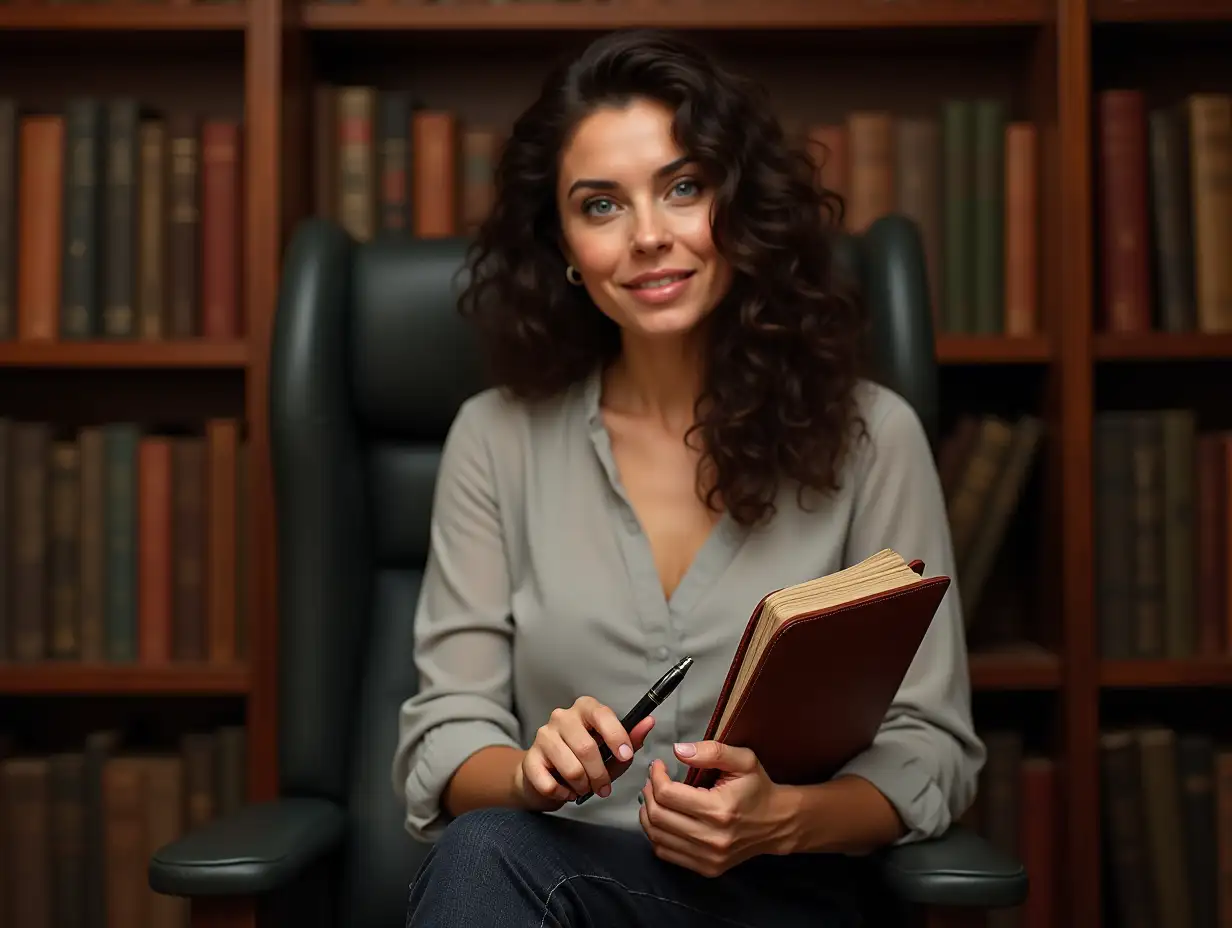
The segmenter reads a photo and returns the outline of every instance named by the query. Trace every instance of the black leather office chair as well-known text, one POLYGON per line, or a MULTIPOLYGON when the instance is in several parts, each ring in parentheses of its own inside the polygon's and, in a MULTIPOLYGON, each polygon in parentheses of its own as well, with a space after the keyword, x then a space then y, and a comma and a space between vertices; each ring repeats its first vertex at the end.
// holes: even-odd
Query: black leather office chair
MULTIPOLYGON (((333 223, 313 220, 299 228, 287 255, 273 343, 270 402, 279 552, 279 800, 255 805, 161 849, 150 863, 150 885, 159 892, 193 897, 194 924, 214 926, 265 923, 387 928, 402 924, 409 885, 424 850, 403 831, 403 812, 389 781, 399 706, 417 688, 412 654, 412 624, 427 546, 431 499, 442 442, 460 402, 481 387, 480 368, 466 328, 455 312, 454 277, 464 256, 464 241, 386 239, 358 246, 333 223)), ((861 237, 845 241, 840 260, 861 281, 873 315, 873 347, 884 381, 912 402, 935 440, 937 425, 937 383, 924 261, 914 225, 888 216, 861 237)), ((957 826, 943 839, 889 850, 877 856, 879 877, 905 908, 952 907, 968 912, 1020 903, 1027 879, 1021 865, 957 826)))

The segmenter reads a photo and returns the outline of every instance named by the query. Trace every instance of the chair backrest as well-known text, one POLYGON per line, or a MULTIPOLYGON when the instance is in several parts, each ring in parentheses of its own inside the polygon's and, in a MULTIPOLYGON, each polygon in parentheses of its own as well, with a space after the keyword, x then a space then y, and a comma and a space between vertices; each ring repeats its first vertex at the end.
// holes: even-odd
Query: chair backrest
MULTIPOLYGON (((388 237, 358 246, 333 222, 313 220, 300 225, 287 253, 273 340, 270 382, 271 441, 279 556, 279 775, 282 794, 328 796, 348 808, 349 820, 337 903, 341 921, 352 928, 394 924, 402 917, 409 883, 426 849, 414 844, 401 827, 404 813, 388 779, 400 705, 418 687, 412 657, 412 623, 428 546, 432 494, 443 440, 461 401, 484 386, 472 334, 456 313, 457 272, 463 265, 466 241, 388 237)), ((882 380, 912 402, 930 430, 935 429, 936 378, 923 256, 914 225, 890 216, 842 246, 841 262, 860 282, 873 314, 873 350, 882 380)))

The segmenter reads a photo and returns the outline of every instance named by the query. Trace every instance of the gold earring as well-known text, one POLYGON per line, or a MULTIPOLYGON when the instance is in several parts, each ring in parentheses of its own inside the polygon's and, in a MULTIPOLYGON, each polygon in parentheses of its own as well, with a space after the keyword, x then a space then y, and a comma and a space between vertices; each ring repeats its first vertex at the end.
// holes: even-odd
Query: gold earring
POLYGON ((582 277, 575 267, 570 264, 566 268, 565 276, 570 283, 576 286, 582 284, 582 277))

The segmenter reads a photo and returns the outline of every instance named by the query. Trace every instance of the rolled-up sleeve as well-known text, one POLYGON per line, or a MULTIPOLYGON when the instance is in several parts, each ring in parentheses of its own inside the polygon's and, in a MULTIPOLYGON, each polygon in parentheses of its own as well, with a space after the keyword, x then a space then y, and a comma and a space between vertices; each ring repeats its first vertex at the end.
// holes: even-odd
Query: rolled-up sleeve
POLYGON ((953 580, 872 744, 839 772, 858 776, 870 781, 895 806, 907 829, 899 843, 937 836, 946 831, 974 800, 978 775, 985 758, 985 748, 974 730, 964 626, 946 506, 926 434, 915 412, 901 397, 885 391, 868 420, 868 441, 861 443, 856 478, 859 482, 849 530, 845 562, 852 564, 886 547, 894 549, 908 560, 919 558, 925 563, 925 576, 949 575, 953 580))
POLYGON ((419 676, 419 691, 402 705, 392 775, 394 786, 405 802, 407 832, 420 841, 435 841, 450 819, 442 806, 442 791, 461 764, 479 749, 492 745, 519 746, 519 725, 512 708, 512 621, 510 613, 510 582, 482 403, 489 399, 482 395, 468 401, 458 413, 445 442, 434 499, 429 552, 415 618, 415 660, 419 676))

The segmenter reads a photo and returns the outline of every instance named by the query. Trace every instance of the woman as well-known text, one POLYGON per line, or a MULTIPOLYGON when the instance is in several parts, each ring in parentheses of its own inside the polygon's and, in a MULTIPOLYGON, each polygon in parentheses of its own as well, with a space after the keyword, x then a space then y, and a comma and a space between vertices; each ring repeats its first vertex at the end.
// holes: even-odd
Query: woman
POLYGON ((475 244, 463 309, 481 332, 499 386, 472 398, 461 408, 445 445, 433 515, 430 557, 415 621, 421 691, 403 705, 394 779, 405 800, 409 833, 435 845, 412 887, 407 925, 771 925, 783 928, 854 923, 850 855, 942 832, 972 799, 983 748, 973 732, 958 591, 952 587, 873 746, 828 783, 799 788, 772 783, 750 751, 699 741, 749 613, 767 591, 838 570, 886 546, 924 560, 931 572, 954 573, 943 500, 922 426, 903 399, 859 376, 859 313, 832 285, 829 236, 835 197, 815 190, 812 162, 794 151, 757 91, 675 37, 623 31, 601 38, 548 83, 515 125, 497 170, 497 201, 475 244), (686 654, 696 663, 658 714, 626 732, 618 720, 660 674, 686 654), (691 764, 725 771, 713 790, 682 783, 691 764), (596 737, 613 751, 605 769, 596 737))

